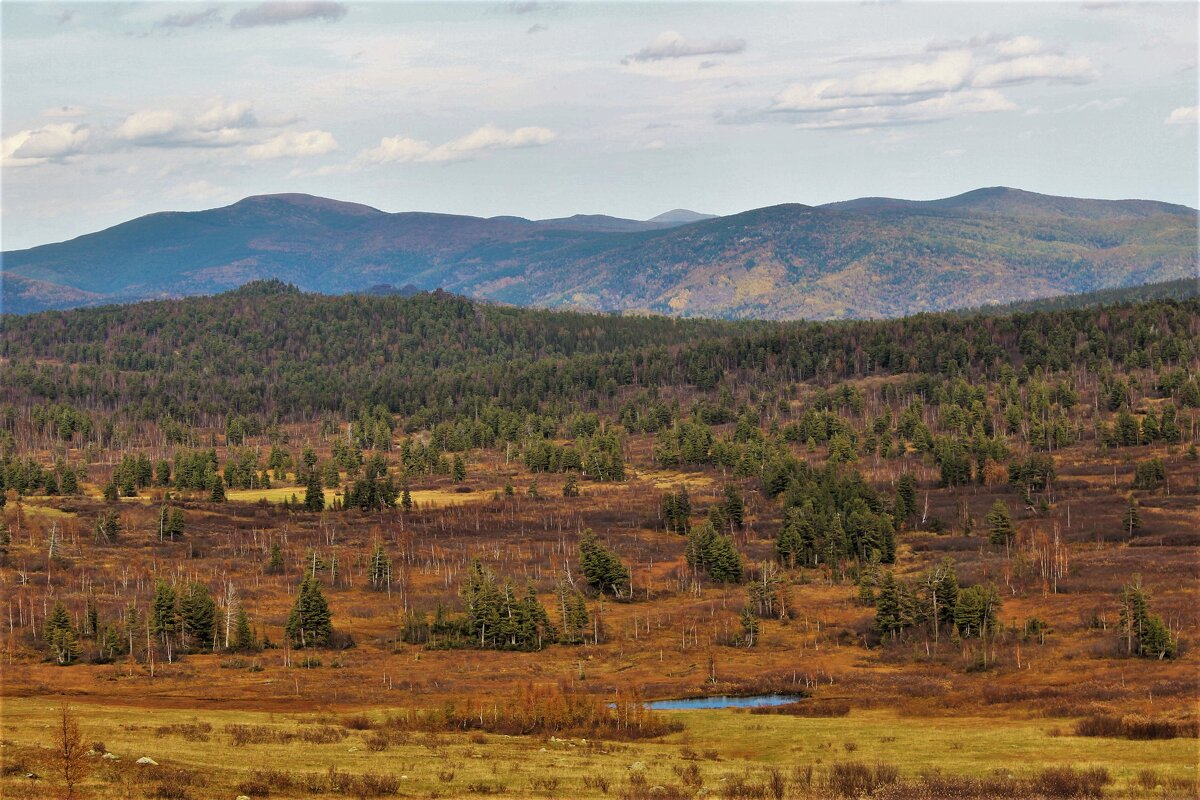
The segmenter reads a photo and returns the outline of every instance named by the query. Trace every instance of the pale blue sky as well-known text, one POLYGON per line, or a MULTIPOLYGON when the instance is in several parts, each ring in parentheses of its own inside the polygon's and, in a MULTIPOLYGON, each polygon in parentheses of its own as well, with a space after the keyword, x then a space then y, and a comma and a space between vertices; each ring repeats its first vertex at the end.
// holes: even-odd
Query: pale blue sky
POLYGON ((592 212, 644 219, 677 206, 724 214, 782 202, 820 203, 873 194, 931 199, 993 184, 1074 196, 1157 199, 1197 206, 1197 4, 1032 3, 574 4, 548 2, 421 4, 367 3, 12 3, 3 2, 2 247, 9 250, 77 236, 150 212, 218 207, 254 193, 305 192, 365 203, 384 209, 543 217, 592 212))

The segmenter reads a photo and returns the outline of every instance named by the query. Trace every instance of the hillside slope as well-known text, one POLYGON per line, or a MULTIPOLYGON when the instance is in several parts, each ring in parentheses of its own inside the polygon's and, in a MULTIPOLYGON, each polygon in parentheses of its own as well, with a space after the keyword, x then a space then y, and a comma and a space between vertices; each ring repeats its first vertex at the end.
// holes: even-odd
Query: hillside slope
POLYGON ((1197 274, 1197 211, 1163 202, 1062 199, 1008 189, 982 189, 942 201, 916 201, 870 198, 818 207, 785 204, 717 218, 673 211, 646 222, 594 215, 537 221, 514 217, 483 218, 414 212, 390 214, 366 206, 301 195, 255 196, 223 208, 198 212, 154 214, 69 241, 3 254, 4 311, 19 313, 112 301, 213 293, 257 279, 280 278, 312 292, 345 293, 382 285, 439 288, 511 304, 690 316, 788 318, 882 317, 1016 301, 1184 278, 1197 274))

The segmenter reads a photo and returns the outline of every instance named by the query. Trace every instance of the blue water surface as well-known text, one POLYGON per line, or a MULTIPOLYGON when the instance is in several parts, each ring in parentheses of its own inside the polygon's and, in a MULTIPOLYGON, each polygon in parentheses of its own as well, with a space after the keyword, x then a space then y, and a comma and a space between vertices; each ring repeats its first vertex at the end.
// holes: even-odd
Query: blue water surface
POLYGON ((656 710, 743 708, 784 705, 804 699, 797 695, 768 694, 753 696, 717 696, 649 701, 643 704, 647 709, 656 710))

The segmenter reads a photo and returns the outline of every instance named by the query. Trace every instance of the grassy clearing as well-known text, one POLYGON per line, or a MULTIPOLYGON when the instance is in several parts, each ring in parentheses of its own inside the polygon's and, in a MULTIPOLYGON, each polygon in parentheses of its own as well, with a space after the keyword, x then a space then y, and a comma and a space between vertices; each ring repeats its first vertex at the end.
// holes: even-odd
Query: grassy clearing
MULTIPOLYGON (((481 489, 468 492, 458 492, 451 489, 413 489, 410 493, 414 503, 422 507, 442 508, 453 505, 458 505, 490 499, 497 489, 481 489)), ((228 501, 255 503, 265 499, 268 503, 277 504, 294 497, 302 503, 306 491, 304 486, 282 486, 268 489, 227 490, 226 495, 228 501)), ((331 506, 335 499, 341 498, 342 494, 340 490, 324 489, 326 506, 331 506)))
MULTIPOLYGON (((686 730, 654 742, 612 743, 482 734, 391 733, 380 751, 377 731, 350 729, 342 725, 352 713, 282 714, 265 712, 156 709, 75 703, 87 742, 99 740, 126 763, 147 755, 164 766, 200 769, 208 785, 188 791, 193 799, 234 795, 256 769, 323 774, 332 767, 351 774, 384 773, 400 780, 400 795, 441 796, 488 793, 505 797, 602 797, 593 777, 607 775, 614 793, 634 770, 643 774, 652 785, 678 783, 681 772, 695 768, 708 791, 719 793, 723 784, 739 777, 762 781, 772 766, 787 771, 812 765, 818 776, 839 760, 894 763, 905 776, 937 768, 949 774, 976 775, 1000 769, 1022 777, 1051 766, 1105 766, 1114 778, 1110 792, 1136 797, 1159 796, 1138 787, 1138 771, 1150 769, 1165 779, 1196 780, 1197 747, 1194 738, 1149 742, 1050 735, 1057 726, 1069 731, 1070 723, 990 717, 904 717, 889 711, 856 711, 844 718, 798 718, 719 710, 674 712, 686 730), (225 725, 265 726, 263 732, 321 731, 329 741, 234 745, 225 725), (203 736, 187 736, 183 729, 198 723, 212 726, 203 736)), ((58 703, 45 699, 5 698, 3 723, 7 760, 39 761, 38 745, 47 744, 58 703)), ((89 788, 95 797, 122 796, 96 777, 89 788)), ((386 710, 366 715, 377 723, 387 716, 386 710)), ((278 796, 305 796, 285 791, 278 796)))

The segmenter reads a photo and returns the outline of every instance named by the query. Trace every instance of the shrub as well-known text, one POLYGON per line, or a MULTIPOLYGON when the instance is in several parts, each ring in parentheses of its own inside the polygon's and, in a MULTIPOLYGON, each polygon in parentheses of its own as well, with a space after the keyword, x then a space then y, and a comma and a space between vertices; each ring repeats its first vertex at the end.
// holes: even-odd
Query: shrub
POLYGON ((1032 781, 1033 788, 1038 792, 1050 798, 1099 798, 1103 796, 1103 787, 1112 780, 1105 768, 1090 768, 1078 770, 1070 767, 1055 767, 1041 771, 1032 781))
POLYGON ((364 738, 364 742, 368 750, 375 752, 382 752, 386 750, 390 743, 390 738, 386 732, 382 731, 374 731, 364 738))
POLYGON ((826 781, 830 793, 840 797, 855 798, 860 796, 873 794, 878 788, 896 783, 898 779, 898 771, 893 765, 877 763, 874 768, 861 762, 836 762, 830 766, 826 781))
POLYGON ((1093 715, 1076 722, 1075 731, 1076 736, 1093 737, 1122 738, 1136 740, 1154 740, 1180 738, 1197 738, 1200 734, 1200 720, 1185 720, 1181 721, 1135 717, 1118 717, 1106 715, 1093 715))

